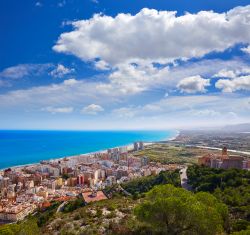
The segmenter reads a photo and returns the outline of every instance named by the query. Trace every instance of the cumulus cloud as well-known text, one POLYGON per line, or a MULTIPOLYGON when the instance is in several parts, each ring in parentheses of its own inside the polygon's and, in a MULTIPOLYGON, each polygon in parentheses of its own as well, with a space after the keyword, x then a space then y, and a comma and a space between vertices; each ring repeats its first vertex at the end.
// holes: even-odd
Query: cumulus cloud
POLYGON ((212 76, 214 78, 228 78, 233 79, 237 77, 250 74, 250 69, 249 64, 248 66, 247 64, 242 67, 237 66, 233 66, 229 69, 223 69, 221 70, 217 73, 212 76))
POLYGON ((250 90, 250 75, 246 75, 248 76, 240 76, 233 79, 221 79, 217 81, 215 85, 217 89, 222 89, 223 92, 233 92, 239 90, 250 90))
POLYGON ((249 66, 245 66, 241 68, 235 68, 230 70, 224 69, 220 71, 212 77, 218 78, 217 77, 221 78, 220 80, 219 78, 215 84, 215 87, 222 90, 224 92, 233 92, 241 90, 250 90, 250 68, 249 66))
POLYGON ((124 64, 118 66, 120 67, 109 75, 109 79, 112 85, 119 86, 121 87, 121 92, 126 93, 138 93, 158 85, 165 79, 168 74, 169 69, 166 67, 159 69, 153 66, 153 64, 142 64, 138 65, 134 64, 124 64))
POLYGON ((81 110, 81 113, 86 114, 96 115, 97 114, 100 112, 104 111, 103 107, 99 105, 95 104, 91 104, 85 107, 81 110))
POLYGON ((106 62, 102 60, 98 60, 100 61, 96 61, 95 64, 94 63, 96 69, 101 70, 109 70, 110 68, 107 62, 106 62))
POLYGON ((60 113, 72 113, 74 109, 73 107, 57 107, 47 106, 49 107, 42 108, 42 112, 43 111, 49 112, 53 114, 60 113))
POLYGON ((250 44, 249 46, 241 49, 242 51, 248 54, 250 54, 250 44))
POLYGON ((201 77, 210 77, 224 68, 230 70, 233 68, 240 71, 247 70, 246 64, 236 60, 229 61, 213 60, 204 60, 204 61, 193 63, 185 63, 180 66, 176 66, 171 68, 167 67, 158 68, 153 66, 152 64, 146 65, 125 65, 119 70, 114 70, 107 79, 99 80, 85 80, 69 79, 65 80, 60 83, 43 86, 32 87, 27 89, 21 89, 8 92, 4 94, 0 94, 0 107, 2 111, 9 109, 15 109, 28 107, 32 110, 37 110, 48 106, 55 105, 56 107, 73 106, 79 110, 84 105, 86 106, 92 103, 110 107, 110 108, 114 105, 125 103, 133 96, 141 100, 140 93, 146 91, 154 93, 149 96, 155 94, 154 91, 161 92, 163 97, 166 92, 170 97, 172 89, 176 89, 176 86, 183 78, 195 76, 199 73, 201 77))
POLYGON ((61 78, 68 74, 70 74, 75 71, 74 70, 73 68, 68 68, 61 64, 58 64, 49 74, 53 77, 57 78, 61 78))
POLYGON ((190 93, 194 93, 199 92, 203 93, 207 91, 206 90, 205 88, 210 85, 210 81, 209 79, 205 79, 198 75, 190 77, 187 77, 183 79, 177 84, 177 88, 181 90, 181 92, 190 93))
POLYGON ((75 21, 71 25, 75 28, 70 32, 62 33, 53 49, 58 52, 73 54, 85 61, 92 61, 100 59, 113 66, 121 63, 146 61, 164 63, 180 58, 189 58, 202 56, 212 51, 223 51, 237 43, 250 43, 250 32, 249 28, 250 24, 249 16, 250 12, 250 6, 237 7, 227 12, 221 13, 217 13, 210 11, 202 11, 195 14, 186 13, 186 15, 176 16, 176 12, 170 11, 159 11, 152 9, 143 9, 135 15, 121 13, 114 17, 98 14, 94 15, 92 19, 75 21))
POLYGON ((223 69, 221 70, 217 73, 214 75, 212 76, 215 78, 219 77, 234 78, 236 77, 236 73, 234 72, 236 71, 223 69))

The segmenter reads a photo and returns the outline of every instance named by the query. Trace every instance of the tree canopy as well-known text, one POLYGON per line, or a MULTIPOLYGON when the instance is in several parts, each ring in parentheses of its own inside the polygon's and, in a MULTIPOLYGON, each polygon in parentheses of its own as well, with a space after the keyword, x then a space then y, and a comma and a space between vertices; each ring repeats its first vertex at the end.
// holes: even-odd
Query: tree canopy
POLYGON ((185 235, 198 235, 202 234, 211 235, 224 231, 224 227, 228 220, 228 213, 227 206, 219 202, 215 197, 208 193, 201 192, 201 193, 194 194, 181 188, 177 188, 171 185, 160 185, 155 187, 147 193, 144 201, 135 208, 135 214, 139 221, 149 224, 151 227, 153 234, 185 235))
POLYGON ((176 171, 163 171, 159 173, 159 174, 155 176, 151 176, 143 177, 133 180, 122 185, 125 190, 126 190, 133 195, 147 192, 151 189, 156 185, 167 184, 172 184, 175 186, 180 186, 180 179, 179 170, 174 170, 176 171))
POLYGON ((35 235, 33 234, 39 235, 40 233, 39 229, 35 220, 31 218, 25 221, 20 222, 16 224, 8 224, 1 226, 0 227, 0 234, 3 235, 35 235))
POLYGON ((196 192, 205 191, 210 192, 219 200, 227 205, 228 205, 231 220, 230 223, 230 231, 240 231, 248 229, 248 233, 250 234, 249 227, 250 229, 250 171, 237 169, 227 169, 229 170, 211 168, 205 167, 200 167, 195 165, 189 167, 187 172, 188 178, 189 183, 196 192))

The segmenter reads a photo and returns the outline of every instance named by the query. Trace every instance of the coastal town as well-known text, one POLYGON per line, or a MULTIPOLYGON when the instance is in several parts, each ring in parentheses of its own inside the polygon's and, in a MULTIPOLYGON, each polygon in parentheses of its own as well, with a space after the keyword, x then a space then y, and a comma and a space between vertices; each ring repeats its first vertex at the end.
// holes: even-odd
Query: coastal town
POLYGON ((104 195, 102 190, 107 187, 129 181, 136 178, 152 175, 156 175, 163 171, 179 169, 183 166, 175 164, 164 164, 153 162, 149 162, 148 156, 136 157, 132 154, 144 149, 144 142, 135 142, 132 147, 126 146, 109 149, 108 150, 91 154, 86 154, 54 160, 42 161, 40 163, 5 169, 0 172, 0 190, 1 194, 0 207, 0 219, 3 223, 8 222, 15 222, 23 219, 28 215, 36 211, 36 209, 49 207, 52 201, 56 201, 64 203, 81 195, 85 203, 106 199, 111 195, 104 195))
MULTIPOLYGON (((7 223, 16 222, 22 220, 28 215, 36 212, 37 209, 45 209, 51 205, 51 202, 58 202, 62 205, 57 209, 59 210, 69 201, 78 198, 80 196, 85 204, 110 198, 113 195, 103 192, 105 188, 115 185, 119 185, 137 178, 153 175, 157 175, 163 171, 170 171, 186 169, 186 165, 179 163, 170 163, 166 164, 153 161, 147 156, 137 156, 137 153, 144 150, 147 145, 142 142, 136 142, 131 146, 123 146, 89 154, 84 154, 75 156, 52 160, 41 161, 40 163, 14 167, 0 171, 0 219, 1 223, 7 223)), ((199 156, 197 163, 208 167, 228 169, 231 168, 246 169, 250 169, 250 160, 246 156, 232 155, 228 152, 225 146, 221 152, 216 154, 212 153, 199 156)), ((186 185, 186 179, 181 179, 186 185)))
POLYGON ((0 235, 250 235, 250 0, 190 1, 143 0, 139 1, 118 0, 36 0, 32 1, 0 0, 0 52, 0 235))

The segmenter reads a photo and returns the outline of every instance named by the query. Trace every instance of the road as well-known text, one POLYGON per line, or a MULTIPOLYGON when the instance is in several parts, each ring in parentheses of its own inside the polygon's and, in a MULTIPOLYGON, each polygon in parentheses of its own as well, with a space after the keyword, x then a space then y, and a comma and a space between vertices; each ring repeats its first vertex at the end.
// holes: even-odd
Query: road
MULTIPOLYGON (((195 147, 205 149, 217 150, 221 150, 223 148, 211 147, 207 146, 193 145, 186 145, 184 146, 191 147, 195 147)), ((231 149, 227 149, 228 152, 237 153, 241 154, 250 155, 250 152, 237 150, 231 149)))
POLYGON ((64 207, 68 202, 69 201, 66 201, 62 203, 57 209, 56 213, 58 213, 62 211, 64 207))
POLYGON ((191 187, 187 182, 187 175, 186 170, 187 172, 187 167, 186 167, 182 169, 181 168, 180 174, 181 184, 182 188, 183 188, 190 191, 192 189, 191 187))

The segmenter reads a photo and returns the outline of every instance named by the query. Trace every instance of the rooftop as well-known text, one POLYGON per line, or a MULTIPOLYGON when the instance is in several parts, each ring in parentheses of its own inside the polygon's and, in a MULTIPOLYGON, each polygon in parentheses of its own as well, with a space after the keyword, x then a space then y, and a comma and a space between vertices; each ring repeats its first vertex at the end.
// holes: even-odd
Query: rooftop
POLYGON ((103 200, 107 199, 107 198, 102 191, 97 191, 96 193, 88 192, 83 192, 82 195, 84 199, 85 202, 87 203, 97 201, 103 200))

